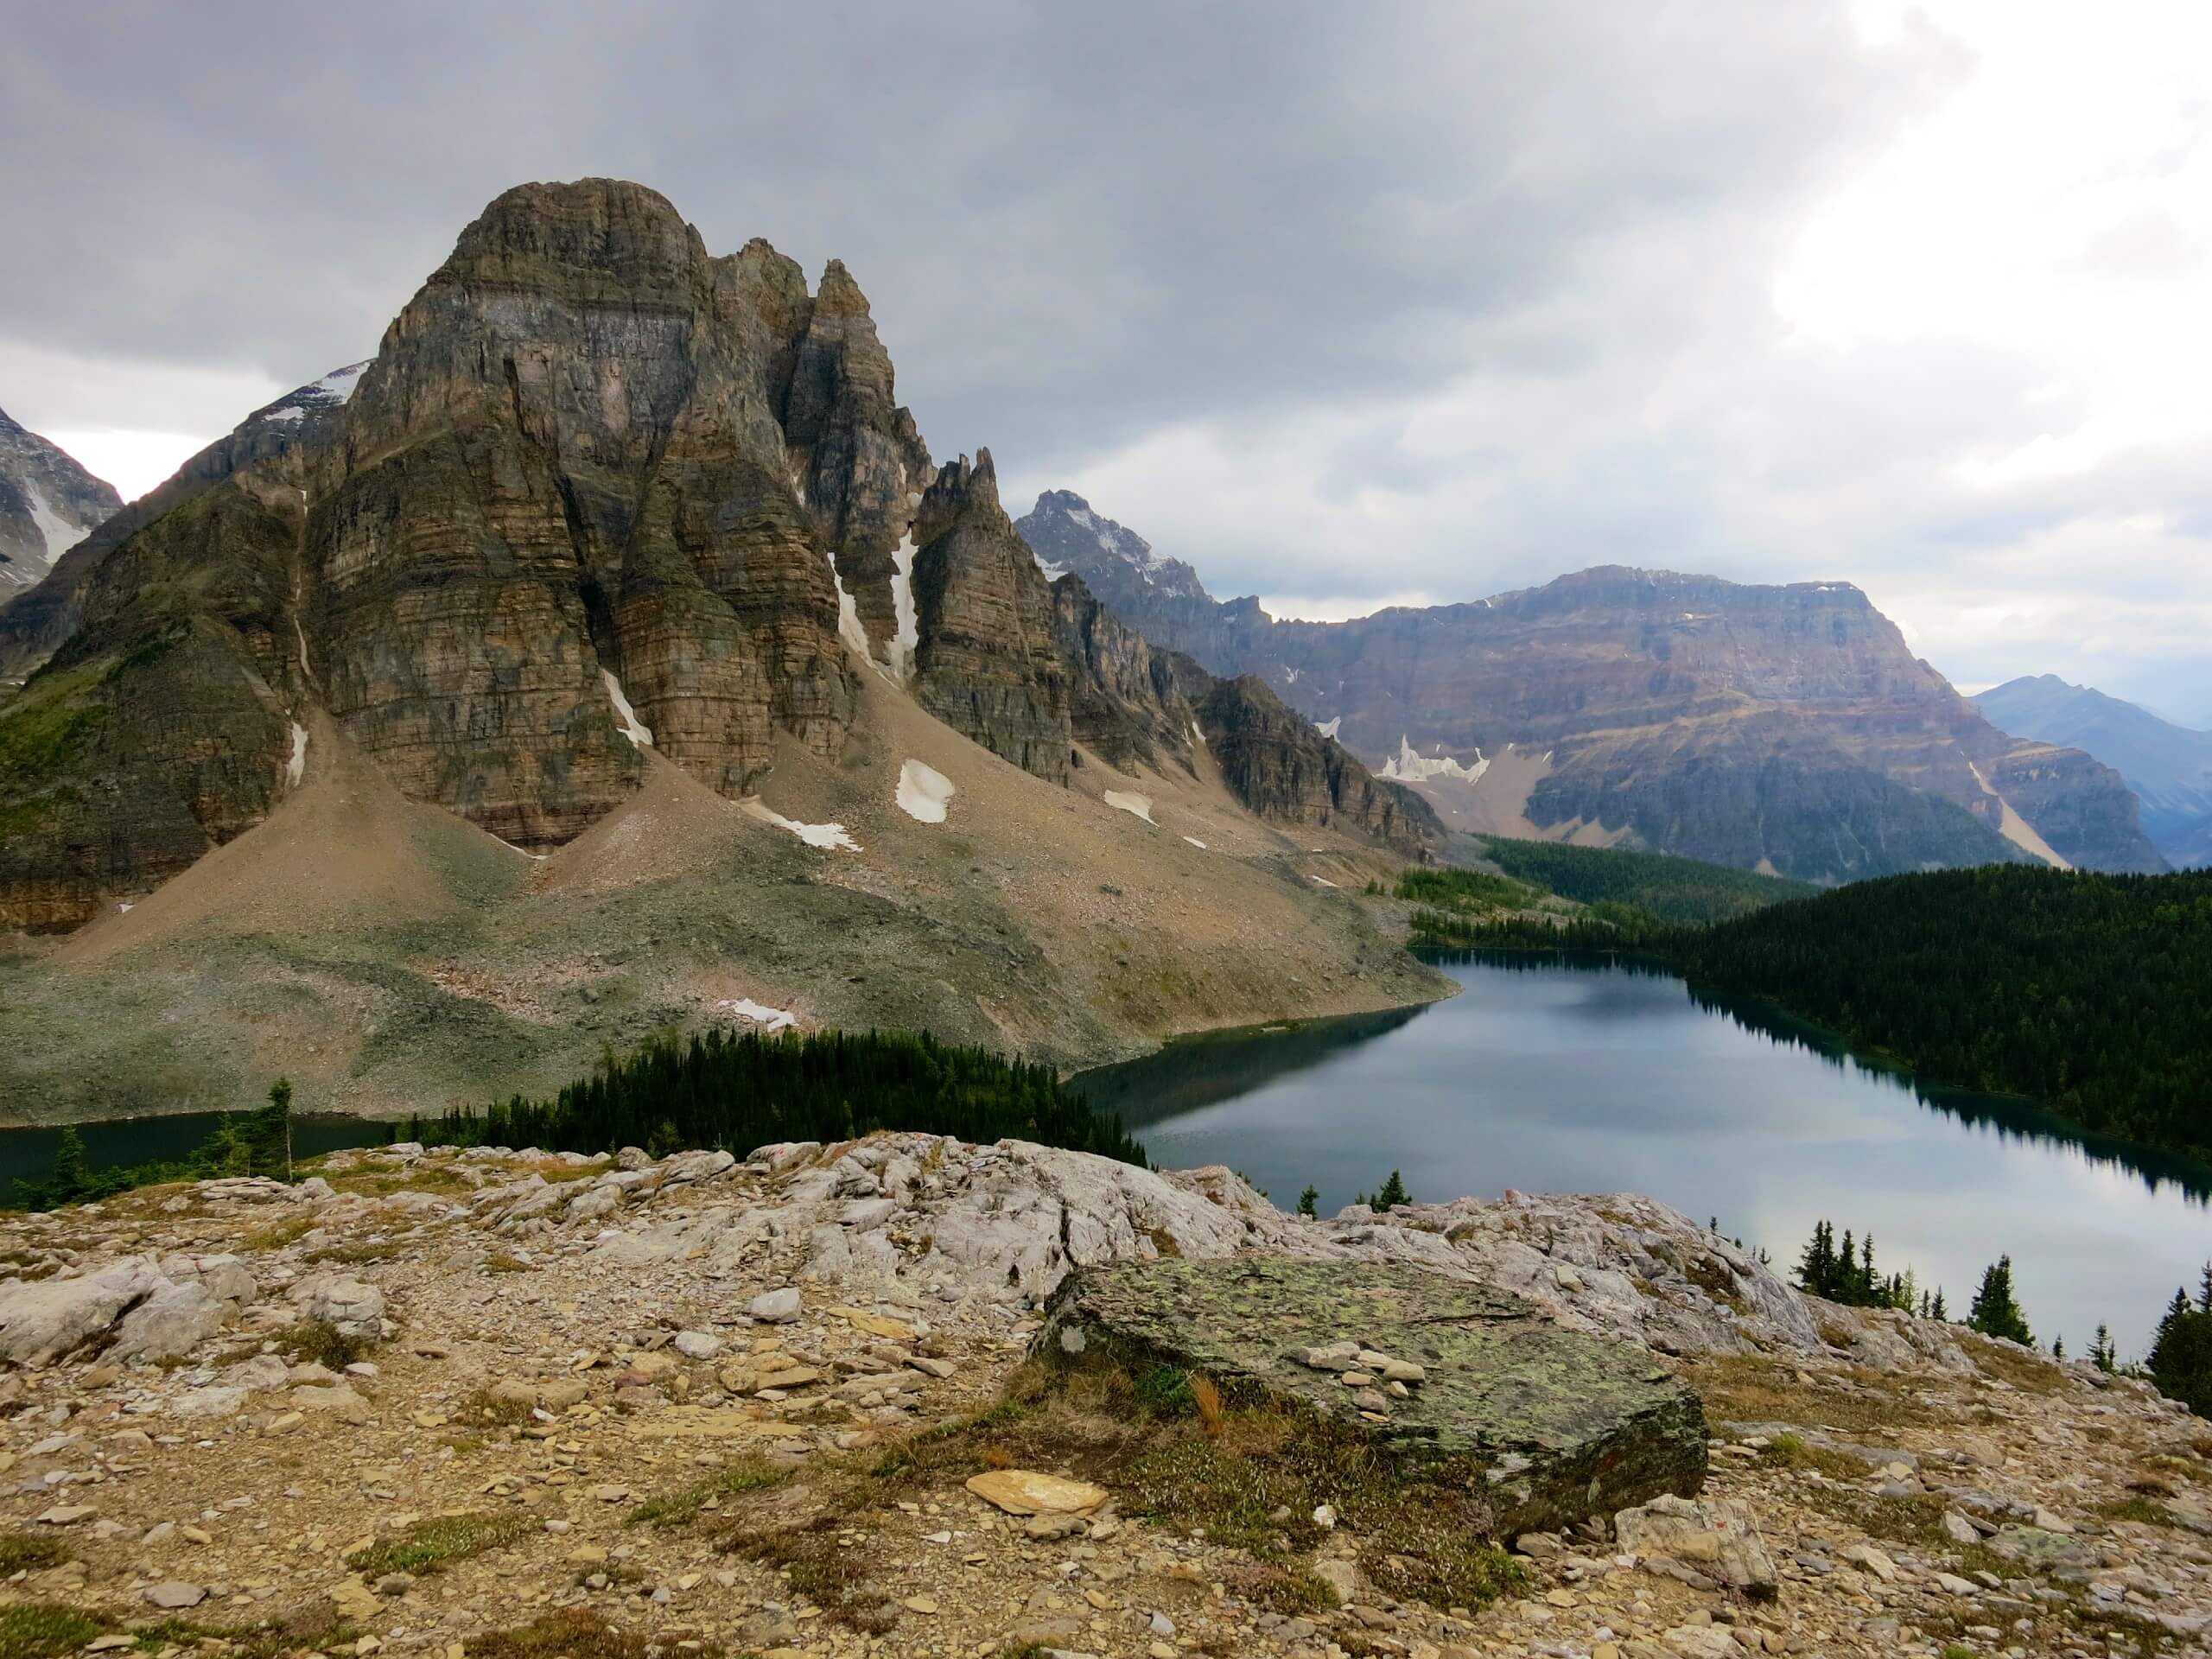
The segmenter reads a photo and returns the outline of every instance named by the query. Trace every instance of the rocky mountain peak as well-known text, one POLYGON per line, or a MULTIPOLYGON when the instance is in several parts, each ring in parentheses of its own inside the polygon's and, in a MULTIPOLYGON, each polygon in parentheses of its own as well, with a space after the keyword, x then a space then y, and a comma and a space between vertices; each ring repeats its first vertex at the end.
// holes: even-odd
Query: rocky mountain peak
POLYGON ((972 463, 964 454, 940 468, 915 510, 912 535, 920 546, 912 563, 918 635, 914 693, 926 709, 952 728, 1033 773, 1056 783, 1066 779, 1072 740, 1067 668, 1056 639, 1053 594, 1000 504, 994 465, 988 449, 979 449, 972 463))
POLYGON ((1094 510, 1084 498, 1071 490, 1049 490, 1040 494, 1032 512, 1015 525, 1035 555, 1049 580, 1071 572, 1078 575, 1102 601, 1127 613, 1138 598, 1205 600, 1208 597, 1195 569, 1183 562, 1159 555, 1143 537, 1094 510))
POLYGON ((429 283, 482 282, 524 291, 567 292, 581 283, 589 288, 637 296, 688 284, 706 257, 702 239, 665 197, 645 186, 625 181, 591 178, 569 182, 531 182, 503 191, 460 235, 451 255, 429 283))
POLYGON ((60 557, 123 506, 114 487, 91 474, 64 450, 0 412, 0 599, 42 582, 60 557))

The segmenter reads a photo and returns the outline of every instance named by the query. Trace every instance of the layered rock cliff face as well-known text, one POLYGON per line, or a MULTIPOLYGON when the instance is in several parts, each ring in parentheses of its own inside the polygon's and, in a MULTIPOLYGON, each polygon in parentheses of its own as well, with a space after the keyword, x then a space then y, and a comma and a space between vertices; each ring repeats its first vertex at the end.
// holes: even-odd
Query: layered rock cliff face
POLYGON ((1338 741, 1324 737, 1255 676, 1217 682, 1196 704, 1197 720, 1230 789, 1256 815, 1277 822, 1359 831, 1415 858, 1444 840, 1443 828, 1433 809, 1409 787, 1376 778, 1338 741))
POLYGON ((1127 589, 1125 619, 1160 647, 1189 653, 1215 674, 1258 674, 1294 707, 1366 756, 1394 756, 1403 745, 1458 763, 1455 778, 1421 783, 1471 824, 1526 835, 1577 835, 1827 880, 2050 852, 2087 868, 2145 871, 2163 866, 2123 779, 2078 754, 2065 760, 1997 731, 1931 667, 1914 658, 1896 626, 1849 583, 1745 586, 1707 577, 1606 566, 1477 603, 1386 611, 1339 624, 1273 620, 1252 598, 1227 601, 1135 583, 1127 589))
POLYGON ((921 543, 912 568, 918 636, 913 690, 922 705, 943 721, 1033 774, 1053 782, 1065 781, 1072 735, 1067 666, 1054 639, 1054 597, 999 503, 994 465, 988 449, 945 465, 925 493, 915 515, 914 537, 921 543))
POLYGON ((41 582, 64 553, 119 510, 123 505, 114 487, 92 475, 58 446, 24 429, 0 410, 0 596, 41 582))
POLYGON ((1125 772, 1140 764, 1157 769, 1170 764, 1191 771, 1193 712, 1180 687, 1175 665, 1094 596, 1081 576, 1069 571, 1052 586, 1054 638, 1069 671, 1072 735, 1125 772))
POLYGON ((2024 740, 2079 749, 2118 771, 2141 802, 2144 830, 2161 853, 2177 868, 2212 867, 2212 731, 2192 730, 2165 721, 2142 708, 2085 686, 2072 685, 2050 674, 2015 680, 1976 697, 1977 708, 1996 725, 2024 740))

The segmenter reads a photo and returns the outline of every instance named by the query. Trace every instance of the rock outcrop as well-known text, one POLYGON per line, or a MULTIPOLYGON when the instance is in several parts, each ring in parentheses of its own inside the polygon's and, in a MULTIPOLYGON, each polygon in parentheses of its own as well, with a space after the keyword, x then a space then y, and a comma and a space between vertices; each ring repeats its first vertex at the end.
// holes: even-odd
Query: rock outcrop
POLYGON ((1057 1367, 1114 1363, 1135 1377, 1161 1363, 1202 1371, 1230 1392, 1259 1390, 1355 1433, 1389 1464, 1468 1495, 1471 1523, 1495 1536, 1560 1529, 1665 1495, 1694 1497, 1705 1480, 1705 1424, 1698 1399, 1637 1347, 1563 1330, 1512 1294, 1398 1264, 1313 1263, 1264 1256, 1211 1262, 1173 1259, 1080 1273, 1061 1287, 1032 1351, 1057 1367))
POLYGON ((1176 666, 1091 594, 1082 576, 1069 571, 1052 584, 1054 639, 1067 666, 1072 735, 1124 772, 1140 764, 1157 769, 1171 763, 1190 772, 1195 715, 1182 690, 1176 666))
POLYGON ((1443 840, 1442 826, 1431 805, 1405 785, 1377 779, 1335 739, 1325 737, 1254 675, 1216 683, 1195 704, 1198 721, 1230 789, 1256 815, 1276 822, 1355 830, 1417 858, 1443 840))
POLYGON ((984 448, 971 465, 965 455, 941 468, 916 511, 913 535, 919 544, 913 575, 918 625, 914 693, 923 706, 945 723, 1034 775, 1056 783, 1067 778, 1072 733, 1066 668, 1056 643, 1053 594, 1000 504, 991 456, 984 448))
POLYGON ((1181 1649, 1306 1659, 1325 1648, 1501 1658, 1541 1651, 1653 1659, 1800 1652, 1878 1659, 1950 1642, 2038 1653, 2201 1652, 2212 1618, 2204 1559, 2212 1456, 2202 1422, 2146 1383, 1897 1313, 1871 1313, 1808 1300, 1690 1218, 1632 1195, 1471 1199, 1308 1221, 1279 1212, 1225 1169, 1157 1173, 1076 1154, 903 1135, 659 1158, 398 1146, 334 1155, 297 1187, 249 1178, 143 1190, 74 1210, 0 1217, 10 1278, 0 1286, 0 1438, 21 1598, 117 1625, 253 1587, 285 1641, 327 1647, 340 1618, 350 1645, 531 1648, 1004 1651, 1024 1643, 1131 1656, 1181 1649), (1473 1507, 1440 1482, 1374 1482, 1334 1436, 1229 1398, 1218 1442, 1197 1417, 1077 1387, 1052 1402, 1029 1352, 1065 1356, 1070 1309, 1101 1305, 1083 1340, 1121 1327, 1224 1371, 1249 1363, 1325 1401, 1360 1393, 1308 1332, 1334 1317, 1384 1400, 1382 1457, 1433 1455, 1412 1427, 1431 1414, 1522 1434, 1604 1417, 1545 1364, 1521 1368, 1513 1394, 1454 1360, 1530 1352, 1635 1358, 1602 1377, 1614 1421, 1705 1476, 1701 1495, 1603 1507, 1630 1471, 1602 1467, 1581 1524, 1512 1537, 1516 1561, 1471 1544, 1473 1507), (1618 1298, 1667 1308, 1684 1341, 1673 1357, 1649 1353, 1618 1298), (1525 1253, 1545 1292, 1504 1294, 1496 1276, 1525 1253), (1710 1441, 1664 1429, 1697 1397, 1710 1441), (1205 1319, 1173 1320, 1179 1297, 1209 1290, 1205 1319), (160 1324, 181 1347, 125 1350, 160 1324))
POLYGON ((33 587, 43 580, 63 555, 121 509, 123 503, 113 486, 92 474, 58 446, 23 428, 0 410, 0 596, 33 587))

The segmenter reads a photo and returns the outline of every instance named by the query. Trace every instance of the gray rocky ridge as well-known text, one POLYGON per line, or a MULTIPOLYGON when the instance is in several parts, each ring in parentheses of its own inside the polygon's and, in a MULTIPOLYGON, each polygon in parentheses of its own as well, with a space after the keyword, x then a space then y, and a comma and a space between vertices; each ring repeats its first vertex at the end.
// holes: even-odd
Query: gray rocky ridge
POLYGON ((113 486, 92 474, 58 446, 24 428, 0 410, 0 600, 39 584, 65 554, 113 515, 124 505, 113 486))
MULTIPOLYGON (((12 1277, 0 1287, 6 1505, 31 1565, 0 1596, 79 1608, 105 1630, 204 1603, 310 1649, 341 1620, 356 1651, 499 1650, 500 1633, 821 1656, 1046 1649, 1153 1659, 1188 1652, 1738 1659, 1740 1655, 2203 1653, 2212 1608, 2212 1436, 2144 1385, 1939 1324, 1818 1302, 1688 1217, 1632 1195, 1472 1198, 1305 1221, 1277 1211, 1228 1171, 1154 1172, 1026 1144, 890 1134, 849 1144, 613 1157, 400 1147, 331 1156, 300 1186, 242 1179, 140 1190, 93 1206, 0 1220, 12 1277), (1121 1274, 1243 1275, 1255 1267, 1376 1288, 1436 1280, 1471 1312, 1510 1299, 1564 1331, 1648 1355, 1644 1376, 1703 1401, 1707 1472, 1694 1494, 1663 1494, 1512 1540, 1521 1574, 1493 1604, 1442 1607, 1392 1592, 1405 1569, 1370 1548, 1357 1513, 1296 1516, 1299 1598, 1283 1600, 1283 1568, 1148 1505, 1146 1472, 1062 1442, 1059 1463, 972 1480, 962 1437, 1038 1417, 991 1408, 1038 1345, 1065 1346, 1051 1317, 1121 1274), (171 1332, 162 1356, 130 1338, 155 1323, 171 1332)), ((1350 1332, 1290 1351, 1323 1392, 1353 1387, 1315 1363, 1349 1365, 1391 1414, 1467 1378, 1350 1332)))

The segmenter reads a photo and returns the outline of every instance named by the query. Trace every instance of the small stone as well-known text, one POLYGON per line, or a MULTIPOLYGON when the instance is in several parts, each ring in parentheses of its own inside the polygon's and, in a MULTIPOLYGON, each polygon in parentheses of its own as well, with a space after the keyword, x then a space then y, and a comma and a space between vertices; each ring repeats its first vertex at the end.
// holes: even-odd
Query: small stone
POLYGON ((702 1362, 714 1360, 722 1351, 723 1343, 720 1338, 710 1333, 695 1331, 684 1331, 677 1333, 672 1343, 677 1352, 686 1358, 702 1362))
POLYGON ((1020 1516, 1055 1513, 1082 1513, 1097 1509, 1112 1496, 1107 1490, 1087 1482, 1076 1481, 1029 1471, 1006 1470, 990 1471, 970 1478, 965 1484, 970 1492, 1007 1512, 1020 1516))
POLYGON ((1177 1627, 1173 1618, 1164 1611, 1154 1611, 1151 1615, 1147 1628, 1154 1636, 1163 1637, 1170 1637, 1175 1635, 1177 1627))
POLYGON ((60 1527, 78 1524, 98 1515, 96 1505, 54 1505, 35 1517, 39 1523, 60 1527))
POLYGON ((1338 1523, 1338 1516, 1332 1506, 1325 1503, 1313 1510, 1312 1520, 1316 1525, 1325 1529, 1333 1529, 1338 1523))
POLYGON ((1897 1575, 1897 1569, 1894 1561, 1883 1552, 1871 1545, 1862 1543, 1843 1552, 1842 1559, 1863 1568, 1885 1583, 1894 1582, 1897 1575))
POLYGON ((1941 1524, 1945 1534, 1955 1541, 1963 1544, 1977 1543, 1980 1537, 1980 1532, 1964 1515, 1955 1509, 1944 1511, 1941 1524))
POLYGON ((179 1535, 188 1541, 195 1544, 203 1545, 213 1543, 213 1535, 204 1529, 187 1522, 178 1529, 179 1535))
POLYGON ((801 1293, 797 1287, 788 1287, 766 1293, 753 1299, 747 1308, 749 1316, 758 1321, 767 1323, 787 1323, 797 1319, 801 1311, 801 1293))
POLYGON ((918 1594, 904 1599, 901 1604, 907 1611, 924 1615, 935 1615, 940 1611, 938 1603, 930 1596, 918 1594))
POLYGON ((149 1586, 143 1592, 144 1599, 153 1605, 166 1609, 179 1609, 196 1606, 206 1599, 207 1592, 203 1586, 176 1580, 166 1580, 149 1586))

